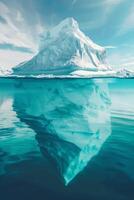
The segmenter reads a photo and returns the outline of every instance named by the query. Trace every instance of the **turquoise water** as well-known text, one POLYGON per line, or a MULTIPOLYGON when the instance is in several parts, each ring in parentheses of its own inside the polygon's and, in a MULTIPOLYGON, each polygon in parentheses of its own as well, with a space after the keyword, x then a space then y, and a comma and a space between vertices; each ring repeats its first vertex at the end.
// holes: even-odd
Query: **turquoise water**
POLYGON ((0 82, 0 200, 17 199, 56 199, 105 200, 129 200, 134 199, 134 103, 134 79, 96 79, 95 83, 89 80, 48 80, 24 79, 20 80, 8 79, 1 79, 0 82), (98 135, 98 140, 100 145, 94 143, 95 148, 83 154, 84 166, 75 160, 75 171, 70 164, 76 157, 80 159, 79 152, 83 152, 83 146, 85 147, 86 142, 94 133, 98 135), (71 169, 72 174, 68 186, 65 185, 64 180, 67 176, 67 171, 71 169), (50 133, 56 133, 62 142, 57 141, 50 133), (90 134, 86 132, 87 126, 87 121, 90 125, 87 130, 91 130, 90 134), (90 105, 89 114, 85 112, 90 105), (89 97, 88 106, 85 99, 89 97), (93 158, 91 152, 95 152, 93 158), (71 132, 76 132, 77 129, 77 134, 71 132))

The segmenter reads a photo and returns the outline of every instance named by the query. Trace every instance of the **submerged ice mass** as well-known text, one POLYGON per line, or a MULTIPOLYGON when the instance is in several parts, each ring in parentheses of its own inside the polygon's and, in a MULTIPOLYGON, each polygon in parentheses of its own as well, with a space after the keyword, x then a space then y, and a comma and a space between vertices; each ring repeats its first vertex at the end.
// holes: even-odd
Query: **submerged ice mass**
POLYGON ((77 22, 72 18, 67 18, 55 27, 43 35, 40 44, 39 53, 30 60, 28 62, 22 63, 13 69, 13 74, 20 75, 37 75, 44 74, 65 75, 70 74, 75 71, 79 70, 88 71, 112 71, 106 62, 106 52, 104 48, 96 44, 80 30, 77 22))
POLYGON ((19 119, 29 125, 36 133, 36 139, 42 153, 52 164, 56 168, 66 184, 68 184, 79 172, 83 170, 92 157, 96 155, 111 132, 110 111, 110 99, 106 82, 87 79, 62 79, 40 80, 15 80, 16 91, 14 94, 14 99, 13 108, 19 119), (21 95, 21 91, 23 91, 23 96, 21 95))

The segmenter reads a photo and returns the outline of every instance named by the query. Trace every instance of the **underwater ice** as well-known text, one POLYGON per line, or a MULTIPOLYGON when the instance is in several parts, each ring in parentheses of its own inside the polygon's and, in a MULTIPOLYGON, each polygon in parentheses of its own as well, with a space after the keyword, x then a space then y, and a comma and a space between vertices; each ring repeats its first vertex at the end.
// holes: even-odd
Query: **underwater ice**
POLYGON ((95 79, 54 79, 38 81, 32 80, 20 80, 15 81, 15 86, 19 92, 14 92, 14 110, 21 121, 29 125, 36 133, 36 139, 42 153, 57 169, 64 181, 66 185, 81 171, 82 171, 94 155, 97 155, 104 142, 111 133, 110 110, 110 101, 107 84, 101 80, 96 81, 95 79), (21 89, 25 95, 21 96, 21 89))

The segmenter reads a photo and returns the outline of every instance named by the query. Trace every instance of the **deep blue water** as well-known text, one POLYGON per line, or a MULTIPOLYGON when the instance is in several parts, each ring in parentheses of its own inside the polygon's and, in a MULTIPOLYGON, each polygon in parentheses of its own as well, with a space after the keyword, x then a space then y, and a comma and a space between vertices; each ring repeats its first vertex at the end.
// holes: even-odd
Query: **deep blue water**
MULTIPOLYGON (((29 99, 33 98, 35 103, 35 101, 42 101, 38 96, 49 95, 46 93, 41 95, 41 85, 50 84, 51 85, 52 80, 33 80, 17 82, 11 79, 0 79, 0 200, 22 200, 26 199, 39 200, 67 199, 88 200, 134 200, 134 79, 109 79, 104 81, 108 82, 108 86, 110 94, 110 98, 112 103, 111 108, 111 123, 112 133, 104 143, 101 148, 98 154, 90 160, 85 168, 66 186, 64 184, 61 177, 56 170, 55 165, 48 161, 49 159, 49 155, 45 154, 41 147, 46 140, 46 137, 41 135, 42 129, 41 125, 37 124, 37 120, 36 116, 31 122, 27 116, 20 117, 26 105, 24 97, 26 95, 29 99), (31 86, 27 93, 27 87, 26 86, 30 82, 31 86), (37 81, 38 81, 38 87, 35 86, 37 81), (19 89, 23 86, 23 90, 19 89)), ((43 104, 43 101, 39 104, 35 104, 38 105, 43 104)), ((43 107, 37 108, 39 111, 43 107)), ((36 112, 35 107, 32 112, 36 112)))

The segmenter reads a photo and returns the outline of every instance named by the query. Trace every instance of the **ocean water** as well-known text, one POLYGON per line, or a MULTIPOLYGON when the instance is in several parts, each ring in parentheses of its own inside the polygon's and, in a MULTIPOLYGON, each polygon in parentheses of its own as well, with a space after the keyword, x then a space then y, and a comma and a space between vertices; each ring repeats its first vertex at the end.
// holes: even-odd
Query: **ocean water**
POLYGON ((90 80, 44 79, 0 79, 0 200, 6 200, 10 199, 17 200, 31 199, 38 200, 68 199, 87 200, 134 200, 134 79, 100 79, 90 80), (99 145, 95 143, 95 149, 92 157, 91 151, 84 152, 82 159, 86 159, 83 167, 80 162, 75 162, 75 169, 77 169, 73 175, 66 186, 64 179, 66 176, 65 169, 72 169, 70 164, 74 158, 79 155, 79 152, 87 140, 91 138, 94 133, 98 134, 99 145), (52 132, 58 135, 62 143, 56 140, 51 134, 52 132), (89 125, 88 129, 93 131, 90 134, 86 132, 87 128, 87 121, 89 125), (85 113, 89 106, 90 106, 89 113, 85 113), (86 101, 87 96, 89 98, 88 105, 86 101), (69 136, 70 130, 72 134, 69 136), (65 143, 69 140, 69 144, 65 143), (76 134, 72 133, 73 130, 76 134))

